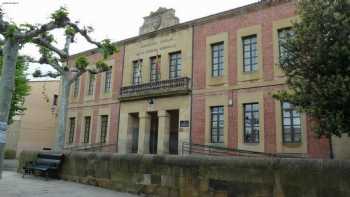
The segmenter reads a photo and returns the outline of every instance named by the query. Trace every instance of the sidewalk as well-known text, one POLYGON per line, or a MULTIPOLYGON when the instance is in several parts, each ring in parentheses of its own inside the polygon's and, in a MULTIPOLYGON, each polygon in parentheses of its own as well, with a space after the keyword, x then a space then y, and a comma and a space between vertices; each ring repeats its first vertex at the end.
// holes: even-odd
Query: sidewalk
POLYGON ((92 186, 59 180, 55 180, 51 179, 47 181, 41 177, 26 176, 25 178, 22 178, 20 174, 12 171, 3 171, 3 179, 0 180, 0 196, 3 197, 137 197, 135 195, 124 193, 117 192, 110 190, 105 189, 92 186))

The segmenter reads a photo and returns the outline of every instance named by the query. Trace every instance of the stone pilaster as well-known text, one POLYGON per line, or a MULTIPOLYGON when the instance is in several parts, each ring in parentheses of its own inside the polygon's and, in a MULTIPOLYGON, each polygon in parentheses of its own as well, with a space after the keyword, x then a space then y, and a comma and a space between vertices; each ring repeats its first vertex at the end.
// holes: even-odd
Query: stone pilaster
POLYGON ((157 153, 160 154, 168 154, 169 152, 169 142, 170 124, 170 117, 167 111, 163 110, 159 111, 158 112, 158 138, 157 153))
POLYGON ((125 154, 129 152, 128 149, 128 133, 129 129, 128 127, 129 115, 126 113, 121 113, 120 116, 120 122, 124 123, 119 125, 121 125, 119 129, 118 144, 118 153, 122 153, 125 154))
POLYGON ((147 154, 149 153, 149 149, 150 131, 151 119, 149 114, 146 112, 141 112, 139 115, 139 131, 138 154, 147 154))

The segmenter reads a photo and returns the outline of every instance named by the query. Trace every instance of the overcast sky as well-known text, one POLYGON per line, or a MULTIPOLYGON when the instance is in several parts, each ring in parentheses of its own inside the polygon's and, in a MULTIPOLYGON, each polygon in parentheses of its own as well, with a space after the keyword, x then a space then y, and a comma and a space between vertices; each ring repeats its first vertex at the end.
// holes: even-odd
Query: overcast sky
MULTIPOLYGON (((18 24, 23 23, 44 23, 48 21, 50 14, 61 6, 65 6, 69 10, 71 18, 75 21, 79 21, 83 25, 87 25, 92 26, 95 30, 92 36, 96 40, 100 40, 108 38, 113 41, 117 41, 138 35, 139 28, 143 23, 143 17, 149 15, 150 11, 154 11, 159 7, 174 8, 176 11, 176 16, 179 17, 181 23, 191 20, 249 4, 258 0, 0 0, 3 9, 6 14, 6 18, 18 24)), ((93 48, 94 46, 86 43, 82 38, 79 42, 71 47, 71 54, 87 50, 93 48)), ((21 52, 28 55, 37 56, 36 48, 31 46, 26 46, 21 52)), ((30 72, 36 69, 37 65, 30 66, 30 72)), ((62 40, 58 39, 58 46, 62 46, 62 40)), ((48 69, 44 66, 43 71, 48 69)), ((60 35, 58 31, 57 35, 60 35)))

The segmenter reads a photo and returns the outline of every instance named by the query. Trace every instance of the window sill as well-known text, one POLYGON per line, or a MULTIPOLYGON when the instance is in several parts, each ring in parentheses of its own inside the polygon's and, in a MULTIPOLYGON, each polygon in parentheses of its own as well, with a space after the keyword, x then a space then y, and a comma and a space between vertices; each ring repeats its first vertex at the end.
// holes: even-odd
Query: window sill
POLYGON ((260 144, 260 142, 244 142, 245 146, 246 145, 256 146, 260 144))
POLYGON ((282 142, 282 145, 290 148, 294 148, 302 146, 303 143, 301 142, 282 142))
POLYGON ((208 80, 208 86, 215 86, 224 85, 225 83, 225 78, 224 76, 220 76, 216 77, 210 76, 208 80))

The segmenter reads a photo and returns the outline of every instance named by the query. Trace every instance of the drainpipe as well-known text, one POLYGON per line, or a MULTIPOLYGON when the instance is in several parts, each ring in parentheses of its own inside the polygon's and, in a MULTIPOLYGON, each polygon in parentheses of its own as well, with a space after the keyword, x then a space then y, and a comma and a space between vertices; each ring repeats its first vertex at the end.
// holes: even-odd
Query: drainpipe
POLYGON ((192 119, 193 121, 192 115, 193 99, 193 75, 194 71, 193 73, 194 61, 194 24, 190 25, 192 26, 192 60, 191 77, 191 99, 190 106, 191 104, 190 111, 190 133, 189 150, 189 154, 193 153, 192 152, 192 132, 193 124, 192 119))

